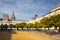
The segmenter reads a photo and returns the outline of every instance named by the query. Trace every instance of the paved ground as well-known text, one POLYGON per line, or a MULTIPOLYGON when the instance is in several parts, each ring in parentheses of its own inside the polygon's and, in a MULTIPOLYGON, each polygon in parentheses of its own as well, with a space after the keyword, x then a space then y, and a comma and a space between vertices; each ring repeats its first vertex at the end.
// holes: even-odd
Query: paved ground
POLYGON ((40 33, 43 35, 48 37, 49 35, 52 39, 56 40, 60 40, 60 33, 58 34, 51 35, 41 32, 37 32, 40 33))
POLYGON ((39 32, 33 31, 18 31, 14 32, 0 32, 0 40, 52 40, 54 39, 49 36, 46 36, 39 32))
POLYGON ((56 34, 58 35, 52 35, 52 38, 54 38, 54 40, 60 40, 60 34, 56 34))

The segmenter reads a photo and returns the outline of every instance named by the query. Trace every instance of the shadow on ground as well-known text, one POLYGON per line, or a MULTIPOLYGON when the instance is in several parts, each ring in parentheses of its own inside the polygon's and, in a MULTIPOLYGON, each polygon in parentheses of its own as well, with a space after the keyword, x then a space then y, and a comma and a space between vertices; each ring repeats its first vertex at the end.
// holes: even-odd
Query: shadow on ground
POLYGON ((16 34, 16 32, 14 31, 0 31, 0 40, 11 40, 11 34, 16 34))

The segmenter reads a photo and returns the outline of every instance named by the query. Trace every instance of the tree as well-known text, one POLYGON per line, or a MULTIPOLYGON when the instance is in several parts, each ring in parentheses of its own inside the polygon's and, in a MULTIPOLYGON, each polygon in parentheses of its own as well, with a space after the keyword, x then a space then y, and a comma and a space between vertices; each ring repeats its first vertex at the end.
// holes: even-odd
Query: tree
POLYGON ((30 28, 33 28, 33 24, 31 23, 30 22, 27 26, 27 30, 30 30, 30 28))
POLYGON ((1 24, 1 30, 3 30, 3 24, 1 24))
POLYGON ((13 24, 9 24, 9 26, 11 29, 11 31, 14 26, 13 24))
POLYGON ((35 30, 40 30, 38 29, 42 27, 41 26, 39 22, 35 22, 34 26, 35 25, 34 27, 37 29, 35 30))
POLYGON ((20 23, 20 29, 21 27, 23 31, 23 28, 26 28, 27 26, 27 24, 25 23, 20 23))
POLYGON ((41 26, 45 28, 44 31, 45 31, 47 27, 49 32, 50 32, 50 29, 49 28, 54 26, 53 18, 55 17, 51 16, 50 17, 46 17, 41 20, 40 21, 41 26))
MULTIPOLYGON (((53 22, 54 27, 55 25, 54 30, 57 30, 58 25, 60 27, 60 14, 56 15, 55 15, 49 18, 53 21, 53 22)), ((58 29, 60 30, 60 28, 58 29)), ((59 32, 60 32, 60 31, 59 31, 59 32)))
POLYGON ((46 26, 47 28, 49 24, 48 21, 49 23, 48 17, 46 17, 41 20, 40 21, 41 26, 45 28, 44 31, 46 30, 46 26))
POLYGON ((60 14, 56 15, 55 15, 48 17, 46 17, 41 20, 40 19, 40 24, 42 24, 42 27, 46 28, 46 27, 50 28, 49 27, 55 26, 54 29, 55 30, 57 30, 58 25, 59 27, 59 31, 60 29, 60 14))
POLYGON ((4 24, 3 27, 6 31, 8 27, 8 25, 6 24, 4 24))
POLYGON ((54 19, 54 24, 57 28, 59 25, 59 33, 60 31, 60 14, 59 14, 55 16, 54 19))
POLYGON ((25 23, 19 23, 15 25, 18 31, 18 28, 22 28, 22 31, 24 27, 25 29, 27 26, 27 24, 25 23))
POLYGON ((17 29, 17 31, 20 26, 20 24, 17 24, 15 25, 17 29))

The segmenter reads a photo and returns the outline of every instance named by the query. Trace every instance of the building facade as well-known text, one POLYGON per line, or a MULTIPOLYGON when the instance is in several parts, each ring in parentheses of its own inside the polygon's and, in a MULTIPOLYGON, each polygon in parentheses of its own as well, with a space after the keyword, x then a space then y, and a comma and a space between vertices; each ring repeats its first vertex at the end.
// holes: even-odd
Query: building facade
POLYGON ((30 23, 41 22, 39 21, 45 17, 49 17, 55 15, 60 14, 60 4, 59 4, 48 13, 42 16, 42 17, 35 20, 30 23))
POLYGON ((49 12, 41 17, 37 19, 36 17, 38 16, 36 15, 31 19, 33 20, 27 20, 29 21, 25 20, 16 20, 14 13, 14 12, 13 10, 11 18, 10 20, 8 14, 4 14, 3 16, 3 20, 0 20, 0 25, 3 24, 9 24, 7 25, 11 24, 15 24, 14 25, 18 23, 24 23, 22 22, 29 23, 33 23, 34 24, 36 22, 41 22, 39 21, 45 17, 49 17, 55 15, 60 14, 60 4, 59 4, 49 12))
POLYGON ((14 11, 13 11, 11 19, 13 21, 15 21, 15 18, 14 11))
POLYGON ((8 14, 5 13, 3 16, 2 20, 0 20, 0 25, 3 24, 8 24, 6 25, 13 24, 14 25, 18 23, 29 23, 28 20, 16 20, 15 17, 14 12, 13 10, 12 15, 10 20, 8 14))
POLYGON ((9 18, 8 14, 3 14, 3 21, 8 21, 9 19, 9 18))

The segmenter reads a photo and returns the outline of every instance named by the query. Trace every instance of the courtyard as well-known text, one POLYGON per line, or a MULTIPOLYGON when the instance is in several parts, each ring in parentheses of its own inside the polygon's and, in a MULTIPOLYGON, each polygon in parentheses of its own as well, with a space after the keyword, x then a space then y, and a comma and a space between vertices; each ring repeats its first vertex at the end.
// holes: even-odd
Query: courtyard
POLYGON ((0 40, 55 40, 50 36, 44 36, 46 35, 37 31, 11 31, 13 32, 3 31, 5 32, 0 32, 0 40))

